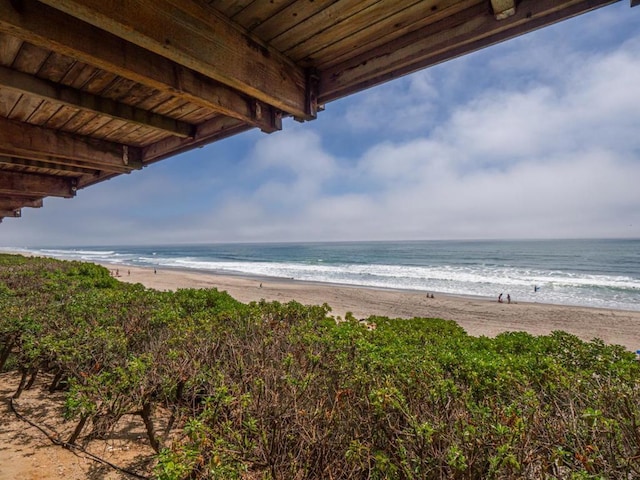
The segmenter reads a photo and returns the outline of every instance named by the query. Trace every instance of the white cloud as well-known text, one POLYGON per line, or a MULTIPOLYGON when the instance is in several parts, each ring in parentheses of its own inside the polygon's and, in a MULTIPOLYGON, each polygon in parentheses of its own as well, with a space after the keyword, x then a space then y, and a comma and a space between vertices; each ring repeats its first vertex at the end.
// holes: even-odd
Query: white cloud
MULTIPOLYGON (((228 169, 216 175, 217 162, 170 161, 167 168, 152 169, 85 190, 73 201, 46 201, 45 208, 18 221, 4 220, 2 244, 164 243, 169 242, 384 239, 509 238, 629 236, 640 237, 640 93, 640 35, 617 43, 615 48, 588 53, 589 48, 574 48, 575 38, 558 43, 555 33, 549 42, 524 36, 511 46, 483 52, 368 91, 344 102, 344 116, 331 116, 331 105, 323 113, 334 132, 339 128, 359 139, 368 134, 366 147, 340 149, 336 157, 333 139, 312 123, 287 125, 285 131, 260 137, 248 154, 219 163, 228 169), (208 167, 201 175, 189 169, 208 167)), ((587 22, 587 31, 598 25, 587 22)))
POLYGON ((439 93, 434 81, 432 74, 429 70, 424 70, 409 77, 374 88, 356 96, 347 111, 345 119, 348 126, 355 131, 385 131, 397 134, 403 134, 419 132, 424 133, 433 123, 433 118, 436 111, 439 93))
MULTIPOLYGON (((456 238, 614 236, 638 236, 640 232, 640 190, 636 185, 640 170, 638 157, 640 117, 640 92, 632 87, 640 77, 640 55, 629 44, 608 55, 592 55, 587 63, 574 63, 559 83, 533 84, 527 89, 520 88, 485 90, 470 102, 452 111, 448 120, 432 131, 430 136, 403 142, 386 141, 374 145, 359 158, 351 170, 341 170, 341 175, 357 178, 372 187, 368 192, 355 195, 336 195, 320 190, 311 198, 299 196, 292 190, 288 201, 297 203, 295 228, 280 223, 279 237, 306 240, 330 238, 350 239, 419 238, 456 238)), ((310 156, 323 155, 312 149, 310 156)))

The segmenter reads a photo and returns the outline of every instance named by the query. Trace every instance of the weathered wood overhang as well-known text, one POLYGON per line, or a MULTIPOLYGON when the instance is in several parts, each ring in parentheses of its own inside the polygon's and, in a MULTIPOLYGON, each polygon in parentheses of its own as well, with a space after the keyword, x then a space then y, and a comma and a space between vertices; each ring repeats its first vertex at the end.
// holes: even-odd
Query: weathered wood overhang
POLYGON ((609 0, 159 0, 0 0, 0 217, 20 217, 22 207, 38 208, 46 196, 73 197, 77 190, 199 146, 254 128, 270 133, 281 129, 283 116, 305 121, 314 119, 325 103, 423 68, 617 1, 609 0))

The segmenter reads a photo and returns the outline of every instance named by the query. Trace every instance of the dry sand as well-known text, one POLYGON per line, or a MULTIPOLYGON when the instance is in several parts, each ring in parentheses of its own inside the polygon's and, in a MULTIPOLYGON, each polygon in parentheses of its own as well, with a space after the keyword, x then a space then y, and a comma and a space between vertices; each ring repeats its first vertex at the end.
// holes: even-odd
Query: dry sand
MULTIPOLYGON (((52 480, 56 479, 75 480, 130 480, 135 478, 96 461, 81 452, 76 452, 54 445, 44 433, 17 417, 11 409, 10 399, 21 380, 17 372, 0 373, 0 480, 52 480)), ((123 419, 119 433, 106 440, 93 440, 84 446, 88 452, 125 469, 147 476, 151 474, 154 453, 148 443, 144 426, 139 417, 129 416, 123 419)), ((59 392, 52 394, 47 393, 47 386, 53 377, 41 374, 31 390, 25 390, 20 398, 13 403, 19 413, 47 431, 49 435, 65 440, 69 438, 76 422, 63 422, 63 394, 59 392)))
MULTIPOLYGON (((160 290, 174 290, 180 288, 214 288, 225 291, 242 302, 264 300, 286 302, 292 300, 305 304, 330 304, 334 316, 343 318, 349 310, 357 318, 379 315, 395 318, 428 317, 454 320, 470 334, 492 336, 505 331, 524 331, 538 335, 560 330, 572 333, 585 340, 599 338, 608 343, 619 344, 632 351, 640 349, 640 312, 561 306, 538 303, 499 303, 494 300, 450 296, 435 294, 435 299, 427 298, 426 293, 352 287, 264 278, 249 278, 161 269, 156 273, 151 269, 104 265, 114 272, 118 268, 121 281, 137 283, 160 290)), ((50 443, 41 432, 17 419, 10 410, 8 402, 17 385, 18 379, 16 373, 0 374, 0 480, 20 479, 113 479, 126 477, 50 443)), ((142 440, 142 427, 138 425, 125 437, 111 442, 91 445, 93 450, 124 466, 134 467, 138 471, 144 471, 145 461, 151 453, 142 440)), ((20 404, 26 413, 55 428, 68 430, 71 426, 59 423, 60 414, 49 410, 61 407, 40 402, 37 389, 26 393, 20 404)))

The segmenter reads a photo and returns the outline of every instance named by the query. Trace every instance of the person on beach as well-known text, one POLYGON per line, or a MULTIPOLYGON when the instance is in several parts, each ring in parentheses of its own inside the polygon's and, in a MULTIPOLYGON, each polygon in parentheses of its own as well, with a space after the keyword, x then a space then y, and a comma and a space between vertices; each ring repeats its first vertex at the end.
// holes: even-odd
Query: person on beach
POLYGON ((507 301, 509 305, 511 302, 511 298, 509 293, 507 296, 507 301))
POLYGON ((502 299, 503 294, 501 292, 498 297, 498 302, 501 303, 503 302, 502 299))

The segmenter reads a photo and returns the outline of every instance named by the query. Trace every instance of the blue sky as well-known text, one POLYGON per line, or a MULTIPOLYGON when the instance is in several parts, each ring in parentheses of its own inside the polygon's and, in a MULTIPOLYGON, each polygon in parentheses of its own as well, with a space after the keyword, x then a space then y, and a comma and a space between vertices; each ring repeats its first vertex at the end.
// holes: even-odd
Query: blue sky
POLYGON ((640 238, 640 8, 630 8, 627 0, 408 76, 327 105, 315 121, 302 124, 286 119, 282 131, 267 135, 255 130, 181 155, 81 191, 74 199, 47 198, 42 209, 25 208, 21 219, 5 219, 0 226, 0 246, 44 246, 293 241, 615 237, 640 238))

